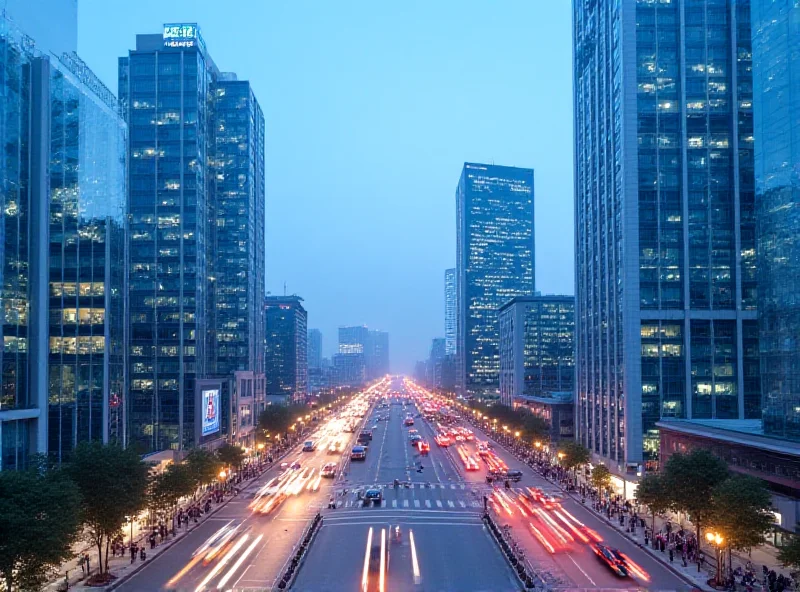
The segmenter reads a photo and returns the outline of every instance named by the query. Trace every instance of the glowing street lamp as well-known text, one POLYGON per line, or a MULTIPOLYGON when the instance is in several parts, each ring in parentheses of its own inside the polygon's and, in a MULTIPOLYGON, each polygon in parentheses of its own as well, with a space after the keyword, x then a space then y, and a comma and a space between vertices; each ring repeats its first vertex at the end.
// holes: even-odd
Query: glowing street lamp
POLYGON ((724 542, 724 538, 718 533, 708 531, 705 536, 707 540, 711 545, 715 546, 716 552, 717 566, 715 578, 715 584, 721 584, 721 547, 724 542))

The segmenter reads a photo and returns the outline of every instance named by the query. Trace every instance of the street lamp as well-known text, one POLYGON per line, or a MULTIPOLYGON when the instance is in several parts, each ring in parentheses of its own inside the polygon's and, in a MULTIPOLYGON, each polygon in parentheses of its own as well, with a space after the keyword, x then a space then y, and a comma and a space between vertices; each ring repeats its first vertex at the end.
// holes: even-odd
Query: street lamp
POLYGON ((717 563, 715 579, 715 585, 721 585, 721 564, 722 560, 721 547, 725 539, 720 534, 709 531, 705 535, 707 540, 716 550, 716 563, 717 563))

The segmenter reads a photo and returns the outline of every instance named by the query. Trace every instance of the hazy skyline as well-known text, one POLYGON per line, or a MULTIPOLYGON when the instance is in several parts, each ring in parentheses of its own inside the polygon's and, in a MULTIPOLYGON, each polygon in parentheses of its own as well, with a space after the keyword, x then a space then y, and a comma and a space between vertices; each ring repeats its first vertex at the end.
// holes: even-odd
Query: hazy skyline
POLYGON ((544 293, 573 293, 573 215, 570 2, 517 1, 496 4, 456 1, 385 6, 366 1, 338 3, 241 1, 226 3, 187 0, 123 2, 79 0, 79 54, 112 91, 117 92, 117 59, 135 46, 135 34, 159 33, 164 22, 198 22, 216 66, 251 82, 266 117, 267 220, 266 259, 267 290, 274 294, 295 293, 303 297, 309 326, 322 330, 324 356, 335 351, 338 326, 363 324, 389 332, 392 370, 410 372, 415 360, 426 358, 432 337, 444 337, 444 270, 455 265, 455 190, 464 161, 534 168, 536 176, 536 286, 544 293))

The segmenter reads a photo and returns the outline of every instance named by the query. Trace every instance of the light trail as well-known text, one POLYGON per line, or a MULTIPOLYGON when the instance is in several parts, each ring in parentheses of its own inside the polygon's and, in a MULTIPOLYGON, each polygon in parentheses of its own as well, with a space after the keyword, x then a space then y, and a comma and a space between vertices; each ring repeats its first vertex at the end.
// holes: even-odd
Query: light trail
POLYGON ((372 543, 373 531, 373 527, 370 527, 368 533, 366 548, 365 553, 363 569, 362 574, 362 579, 361 586, 362 592, 368 592, 369 568, 369 562, 372 543))
POLYGON ((230 559, 243 545, 249 537, 249 535, 245 534, 240 539, 227 554, 223 557, 198 586, 195 590, 195 592, 204 592, 205 588, 209 581, 217 575, 227 563, 230 559))
POLYGON ((386 530, 385 528, 381 530, 380 566, 379 583, 379 592, 385 592, 385 581, 386 559, 386 530))
POLYGON ((411 551, 412 567, 412 571, 414 579, 414 584, 418 586, 421 582, 421 578, 418 560, 413 531, 409 530, 409 536, 411 551))
POLYGON ((545 537, 542 532, 537 529, 533 524, 529 522, 529 526, 533 532, 534 535, 545 548, 547 550, 552 554, 556 552, 553 546, 545 537))
POLYGON ((539 509, 537 515, 549 526, 552 533, 555 534, 557 538, 561 540, 562 544, 566 545, 570 542, 574 542, 574 538, 565 530, 561 527, 543 510, 539 509))
POLYGON ((619 552, 620 556, 624 559, 627 565, 636 576, 646 581, 649 581, 649 575, 637 564, 631 560, 628 556, 621 552, 619 552))
POLYGON ((246 559, 262 539, 264 535, 262 534, 256 538, 239 558, 236 562, 220 581, 217 586, 218 590, 222 590, 230 579, 241 566, 246 559))
POLYGON ((575 525, 568 521, 566 517, 557 510, 552 513, 557 517, 584 543, 589 543, 590 539, 578 529, 575 525))

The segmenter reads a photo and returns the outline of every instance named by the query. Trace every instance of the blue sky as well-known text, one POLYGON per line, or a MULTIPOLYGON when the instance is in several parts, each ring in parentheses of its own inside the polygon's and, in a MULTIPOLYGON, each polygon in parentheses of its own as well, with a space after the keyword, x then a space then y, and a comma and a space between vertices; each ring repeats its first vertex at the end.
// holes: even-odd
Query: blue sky
POLYGON ((326 356, 334 350, 338 325, 361 324, 389 331, 392 367, 396 371, 411 371, 414 360, 426 358, 431 338, 443 335, 443 271, 455 261, 455 188, 465 160, 535 168, 536 248, 536 284, 545 293, 573 293, 573 217, 570 2, 566 0, 435 1, 215 0, 79 0, 79 54, 115 93, 117 58, 135 46, 136 33, 159 33, 164 22, 197 22, 217 67, 251 81, 266 118, 267 148, 267 290, 282 294, 283 286, 305 298, 310 327, 321 328, 326 356))

